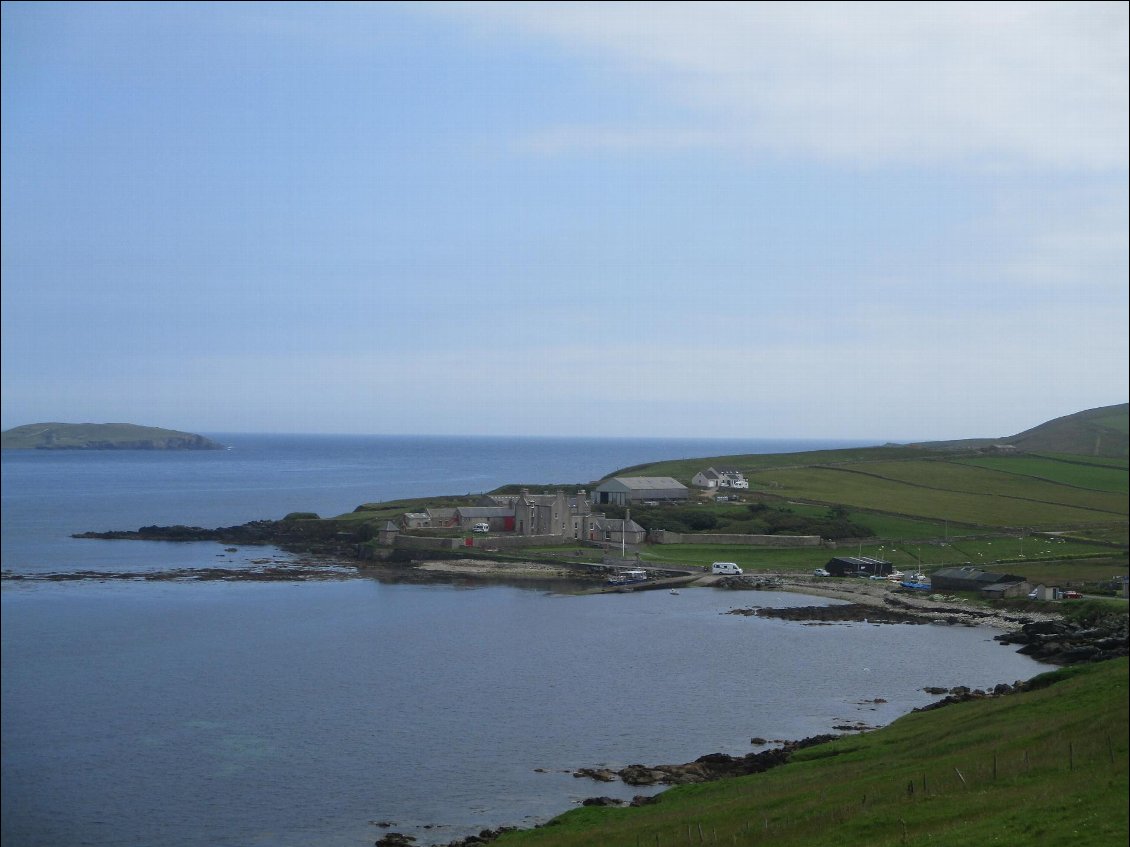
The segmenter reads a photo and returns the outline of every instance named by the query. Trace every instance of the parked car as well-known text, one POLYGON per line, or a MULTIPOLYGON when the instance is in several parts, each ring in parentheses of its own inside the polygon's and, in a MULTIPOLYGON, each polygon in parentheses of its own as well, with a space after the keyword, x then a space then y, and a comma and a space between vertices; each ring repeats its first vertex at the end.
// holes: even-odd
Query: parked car
POLYGON ((1068 591, 1064 591, 1062 595, 1063 599, 1082 599, 1082 595, 1079 591, 1069 590, 1068 591))
POLYGON ((827 577, 831 576, 830 572, 822 568, 818 568, 813 571, 813 576, 820 577, 827 577))

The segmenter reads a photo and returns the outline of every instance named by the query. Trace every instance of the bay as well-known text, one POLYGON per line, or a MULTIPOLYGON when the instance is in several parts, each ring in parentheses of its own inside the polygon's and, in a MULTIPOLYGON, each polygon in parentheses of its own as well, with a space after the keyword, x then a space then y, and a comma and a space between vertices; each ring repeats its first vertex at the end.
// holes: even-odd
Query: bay
MULTIPOLYGON (((3 844, 36 845, 365 845, 379 837, 381 820, 429 845, 500 824, 533 825, 596 793, 630 798, 640 789, 574 779, 573 768, 687 761, 708 752, 747 753, 753 736, 782 740, 806 737, 845 723, 883 724, 931 700, 923 686, 985 686, 1032 677, 1042 666, 995 643, 990 629, 856 624, 817 626, 723 614, 735 606, 829 603, 796 595, 698 590, 579 596, 507 585, 411 585, 357 579, 327 583, 4 582, 2 596, 3 844)), ((562 440, 556 465, 536 439, 511 447, 475 439, 404 439, 394 461, 382 439, 250 437, 223 454, 86 454, 4 457, 5 569, 160 567, 173 563, 211 564, 211 546, 156 544, 138 556, 133 542, 84 542, 65 537, 69 529, 124 528, 159 522, 226 524, 298 510, 345 511, 360 502, 417 493, 487 490, 507 481, 587 481, 617 467, 670 456, 665 445, 562 440), (508 466, 524 448, 544 465, 508 466), (9 563, 12 548, 41 554, 9 563)), ((743 451, 689 446, 705 455, 743 451)))

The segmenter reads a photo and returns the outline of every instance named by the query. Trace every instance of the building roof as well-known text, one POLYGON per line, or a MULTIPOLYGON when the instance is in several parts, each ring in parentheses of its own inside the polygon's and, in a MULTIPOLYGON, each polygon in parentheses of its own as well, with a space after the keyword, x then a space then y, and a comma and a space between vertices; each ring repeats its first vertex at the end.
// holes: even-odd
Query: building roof
POLYGON ((501 506, 483 507, 485 506, 469 506, 465 507, 459 507, 455 510, 462 518, 477 518, 508 517, 513 515, 513 510, 511 507, 501 506))
POLYGON ((854 557, 852 556, 838 556, 833 558, 829 561, 838 562, 854 566, 888 565, 892 562, 871 557, 861 556, 854 557))
POLYGON ((616 482, 632 490, 678 489, 686 490, 686 486, 671 477, 615 477, 605 482, 616 482))
POLYGON ((966 566, 940 569, 932 573, 932 580, 957 580, 987 585, 1011 581, 1021 581, 1021 578, 1005 574, 988 572, 979 568, 966 566))
MULTIPOLYGON (((624 532, 624 519, 606 518, 602 517, 597 522, 598 527, 604 531, 617 532, 624 532)), ((629 519, 627 522, 627 532, 638 533, 647 531, 634 520, 629 519)))

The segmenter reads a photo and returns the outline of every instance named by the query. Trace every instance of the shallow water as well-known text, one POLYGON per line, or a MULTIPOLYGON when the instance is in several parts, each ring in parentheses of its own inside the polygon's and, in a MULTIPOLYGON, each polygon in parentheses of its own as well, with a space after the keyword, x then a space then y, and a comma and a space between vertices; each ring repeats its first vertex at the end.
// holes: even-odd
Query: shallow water
POLYGON ((689 761, 706 752, 750 753, 750 738, 793 739, 824 732, 841 723, 883 724, 930 700, 923 686, 988 685, 1033 676, 1041 666, 992 641, 989 630, 923 626, 816 626, 722 614, 734 606, 814 603, 801 595, 692 590, 589 596, 557 595, 498 585, 476 589, 353 581, 335 583, 253 584, 83 584, 6 586, 3 593, 3 836, 5 845, 78 843, 113 845, 371 844, 378 832, 371 821, 390 820, 427 843, 501 824, 529 825, 596 793, 632 797, 639 789, 575 779, 565 772, 579 767, 689 761))

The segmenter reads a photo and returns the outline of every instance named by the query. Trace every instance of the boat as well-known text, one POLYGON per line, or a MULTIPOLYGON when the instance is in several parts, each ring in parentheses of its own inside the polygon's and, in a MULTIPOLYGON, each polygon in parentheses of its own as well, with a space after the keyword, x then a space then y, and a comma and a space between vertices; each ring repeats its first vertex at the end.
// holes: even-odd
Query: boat
POLYGON ((627 585, 636 584, 647 580, 647 572, 642 569, 629 569, 621 572, 607 579, 607 583, 611 585, 627 585))
POLYGON ((925 574, 917 573, 908 576, 899 583, 900 587, 911 590, 930 591, 932 586, 929 579, 925 574))
POLYGON ((669 593, 673 595, 678 595, 680 592, 676 589, 671 589, 669 593))

